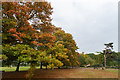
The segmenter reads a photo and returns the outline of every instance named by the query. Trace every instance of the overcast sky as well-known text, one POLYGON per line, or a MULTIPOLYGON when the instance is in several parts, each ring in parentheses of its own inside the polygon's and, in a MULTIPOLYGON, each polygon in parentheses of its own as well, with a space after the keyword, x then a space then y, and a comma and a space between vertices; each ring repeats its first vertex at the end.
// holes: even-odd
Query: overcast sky
POLYGON ((76 41, 77 45, 80 48, 76 51, 81 52, 90 53, 92 52, 101 51, 105 48, 104 44, 106 43, 113 42, 114 44, 114 50, 117 51, 118 51, 118 1, 120 0, 47 0, 49 3, 50 1, 53 8, 53 12, 54 11, 52 16, 53 20, 52 22, 55 26, 60 27, 62 27, 63 30, 65 30, 65 32, 70 33, 72 34, 75 41, 76 41))

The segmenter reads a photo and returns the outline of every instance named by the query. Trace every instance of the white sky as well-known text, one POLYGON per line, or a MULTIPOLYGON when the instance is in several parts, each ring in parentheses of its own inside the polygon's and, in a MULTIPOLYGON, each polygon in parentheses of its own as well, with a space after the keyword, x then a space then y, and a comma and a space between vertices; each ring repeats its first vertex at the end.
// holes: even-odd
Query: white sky
POLYGON ((55 26, 60 27, 68 33, 70 33, 72 34, 74 39, 76 41, 78 48, 79 46, 78 52, 83 52, 88 53, 92 52, 101 51, 105 48, 104 44, 106 43, 113 42, 114 44, 114 50, 117 51, 118 51, 118 1, 120 0, 47 0, 49 3, 50 1, 53 8, 53 12, 54 11, 52 16, 53 20, 52 22, 55 26))

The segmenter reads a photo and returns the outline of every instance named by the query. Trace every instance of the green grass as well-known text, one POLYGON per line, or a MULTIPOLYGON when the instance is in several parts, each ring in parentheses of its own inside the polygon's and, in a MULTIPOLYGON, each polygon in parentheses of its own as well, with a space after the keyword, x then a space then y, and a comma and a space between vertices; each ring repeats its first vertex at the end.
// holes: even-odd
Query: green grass
MULTIPOLYGON (((0 67, 0 71, 7 71, 5 72, 10 71, 15 71, 16 69, 16 67, 0 67)), ((22 71, 23 71, 27 70, 31 67, 29 66, 25 67, 20 67, 19 70, 22 71)), ((36 69, 39 69, 41 67, 36 67, 36 69)), ((44 65, 43 68, 45 68, 44 65)))
POLYGON ((118 73, 118 69, 108 69, 104 71, 110 72, 117 73, 118 73))

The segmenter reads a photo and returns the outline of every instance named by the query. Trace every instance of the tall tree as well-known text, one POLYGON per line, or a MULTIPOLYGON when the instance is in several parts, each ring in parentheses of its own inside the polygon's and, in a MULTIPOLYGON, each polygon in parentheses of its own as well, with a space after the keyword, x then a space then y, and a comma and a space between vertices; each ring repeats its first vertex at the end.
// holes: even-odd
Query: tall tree
POLYGON ((65 33, 63 30, 59 29, 57 30, 56 30, 54 34, 56 37, 56 42, 60 41, 64 41, 61 43, 65 46, 64 47, 68 49, 67 52, 68 58, 70 62, 69 66, 73 66, 71 67, 76 66, 79 64, 76 51, 78 48, 76 45, 75 41, 73 39, 72 35, 68 33, 65 33))
MULTIPOLYGON (((32 19, 32 26, 38 31, 40 32, 37 34, 37 36, 35 33, 31 36, 34 36, 36 35, 35 39, 36 37, 38 38, 34 40, 36 41, 33 41, 34 46, 36 46, 38 50, 42 51, 46 51, 46 52, 48 56, 51 55, 47 53, 48 49, 52 47, 53 45, 54 47, 55 42, 54 44, 56 37, 53 35, 54 27, 51 23, 51 19, 52 20, 50 16, 51 15, 53 11, 51 10, 54 8, 52 8, 50 3, 46 2, 34 2, 33 5, 27 5, 31 7, 31 8, 34 7, 32 11, 31 12, 34 17, 29 20, 31 21, 32 19)), ((42 68, 42 64, 47 64, 46 63, 46 62, 44 63, 44 61, 41 61, 41 70, 42 68)))
POLYGON ((3 2, 2 11, 3 12, 2 14, 3 18, 2 23, 3 30, 2 28, 3 36, 3 47, 6 44, 10 44, 12 46, 18 44, 26 44, 35 49, 36 49, 37 46, 37 49, 41 51, 46 51, 46 50, 54 45, 55 35, 54 37, 52 33, 54 30, 54 28, 52 24, 51 25, 51 20, 50 16, 52 13, 52 9, 50 3, 46 2, 3 2))

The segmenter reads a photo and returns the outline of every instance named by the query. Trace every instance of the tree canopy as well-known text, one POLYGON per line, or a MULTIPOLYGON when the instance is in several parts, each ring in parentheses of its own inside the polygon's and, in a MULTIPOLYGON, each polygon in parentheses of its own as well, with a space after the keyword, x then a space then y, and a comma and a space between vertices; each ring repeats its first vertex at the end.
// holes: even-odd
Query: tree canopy
POLYGON ((74 41, 72 36, 70 33, 66 33, 65 31, 60 29, 60 28, 55 26, 51 23, 52 19, 51 16, 53 12, 52 9, 51 4, 47 2, 3 2, 2 5, 2 17, 3 15, 2 24, 2 36, 3 42, 2 47, 3 45, 2 51, 3 49, 3 55, 5 55, 7 57, 3 62, 8 65, 10 65, 14 62, 18 63, 16 71, 19 71, 19 67, 21 62, 24 63, 28 63, 31 65, 43 65, 47 67, 45 68, 51 68, 65 66, 73 67, 74 66, 79 66, 78 57, 76 51, 78 48, 76 45, 75 41, 74 41))

